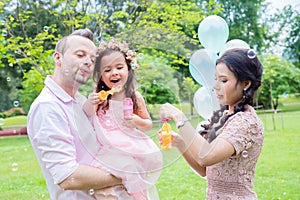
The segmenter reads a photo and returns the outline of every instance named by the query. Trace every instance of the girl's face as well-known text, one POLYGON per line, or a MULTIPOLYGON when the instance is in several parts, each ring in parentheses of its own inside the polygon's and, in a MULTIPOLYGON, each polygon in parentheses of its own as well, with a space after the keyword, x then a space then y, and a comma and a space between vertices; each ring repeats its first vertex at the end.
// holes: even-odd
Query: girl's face
POLYGON ((245 82, 238 82, 237 78, 235 76, 224 63, 219 63, 216 67, 216 85, 215 83, 214 88, 216 91, 217 97, 219 101, 220 104, 229 106, 229 111, 230 113, 234 112, 234 106, 240 102, 242 100, 243 96, 243 91, 246 86, 245 82))
POLYGON ((122 53, 116 51, 110 54, 103 57, 100 64, 100 68, 101 78, 104 83, 110 88, 120 85, 124 88, 125 85, 127 81, 129 72, 125 59, 122 53))

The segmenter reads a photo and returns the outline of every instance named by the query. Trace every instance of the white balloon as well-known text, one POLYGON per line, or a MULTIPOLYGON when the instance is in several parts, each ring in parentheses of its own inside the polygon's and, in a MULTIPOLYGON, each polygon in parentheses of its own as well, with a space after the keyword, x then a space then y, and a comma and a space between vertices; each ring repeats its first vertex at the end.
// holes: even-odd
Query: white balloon
POLYGON ((219 55, 220 56, 226 52, 227 50, 236 48, 249 49, 250 49, 250 47, 245 41, 238 39, 233 39, 229 41, 228 41, 224 46, 220 52, 219 55))
POLYGON ((212 116, 213 112, 213 107, 212 100, 210 94, 206 88, 207 87, 200 87, 196 92, 194 96, 194 105, 199 115, 203 117, 204 119, 208 119, 212 116))

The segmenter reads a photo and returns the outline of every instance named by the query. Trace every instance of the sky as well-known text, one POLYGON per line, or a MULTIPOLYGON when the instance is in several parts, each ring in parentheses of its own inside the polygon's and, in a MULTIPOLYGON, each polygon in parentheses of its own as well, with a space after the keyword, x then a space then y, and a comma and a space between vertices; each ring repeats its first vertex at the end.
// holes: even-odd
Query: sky
POLYGON ((267 0, 267 2, 271 2, 270 8, 271 7, 275 9, 278 8, 278 9, 282 9, 284 6, 289 4, 293 6, 296 9, 300 11, 300 0, 267 0))

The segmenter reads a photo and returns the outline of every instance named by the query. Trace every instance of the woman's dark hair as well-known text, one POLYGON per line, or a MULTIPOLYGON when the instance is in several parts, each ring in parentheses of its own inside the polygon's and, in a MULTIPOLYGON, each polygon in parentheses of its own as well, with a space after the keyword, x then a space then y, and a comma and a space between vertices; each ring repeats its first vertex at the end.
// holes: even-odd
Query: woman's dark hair
MULTIPOLYGON (((95 69, 93 73, 93 79, 97 84, 96 88, 96 92, 98 92, 102 90, 106 91, 111 89, 102 81, 100 68, 101 66, 101 61, 103 57, 111 54, 117 52, 121 53, 123 55, 127 65, 128 69, 128 78, 126 83, 125 84, 125 96, 131 98, 133 102, 133 107, 134 111, 138 111, 138 107, 135 93, 136 89, 135 87, 136 85, 136 79, 134 71, 132 68, 132 57, 128 57, 125 53, 129 51, 133 52, 127 48, 127 44, 118 42, 114 39, 111 39, 108 43, 104 42, 101 43, 105 45, 100 48, 99 46, 98 54, 96 58, 95 67, 95 69)), ((106 102, 98 106, 97 111, 100 109, 104 111, 108 110, 109 106, 108 101, 106 101, 106 102)), ((112 98, 110 94, 107 99, 108 100, 112 98)))
POLYGON ((210 120, 210 124, 202 126, 206 129, 199 133, 209 141, 209 142, 213 141, 216 137, 216 132, 224 125, 228 118, 232 116, 238 112, 245 110, 245 105, 253 105, 253 99, 255 91, 260 87, 262 78, 262 72, 263 68, 255 53, 252 49, 232 49, 227 51, 216 61, 216 65, 222 63, 226 65, 230 71, 234 74, 237 79, 237 83, 241 81, 251 81, 251 86, 244 91, 243 98, 241 102, 234 106, 234 113, 227 115, 223 115, 223 111, 227 109, 227 105, 222 106, 221 109, 214 112, 212 117, 210 120), (219 125, 215 124, 219 123, 219 125))

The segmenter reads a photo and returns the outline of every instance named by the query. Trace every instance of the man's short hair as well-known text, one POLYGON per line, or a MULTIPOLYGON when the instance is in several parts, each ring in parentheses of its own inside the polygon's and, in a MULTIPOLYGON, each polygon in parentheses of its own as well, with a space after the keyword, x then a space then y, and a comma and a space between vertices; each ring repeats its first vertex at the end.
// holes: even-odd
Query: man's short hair
POLYGON ((64 54, 65 50, 67 47, 67 40, 69 36, 76 35, 84 37, 92 41, 93 41, 94 37, 93 38, 93 34, 89 29, 85 28, 86 29, 78 29, 74 31, 69 35, 62 38, 58 41, 56 45, 55 50, 56 51, 61 52, 59 53, 64 54))

